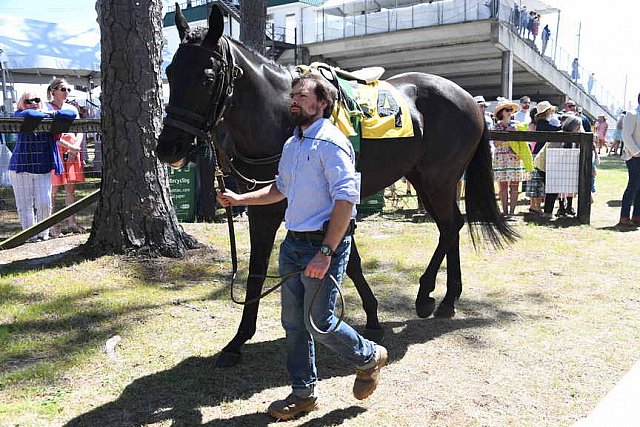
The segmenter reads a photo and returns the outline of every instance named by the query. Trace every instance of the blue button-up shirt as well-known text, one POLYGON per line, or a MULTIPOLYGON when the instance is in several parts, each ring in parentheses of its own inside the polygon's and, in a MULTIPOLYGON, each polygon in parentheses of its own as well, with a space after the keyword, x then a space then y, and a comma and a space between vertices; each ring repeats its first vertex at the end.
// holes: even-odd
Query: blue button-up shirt
POLYGON ((275 183, 278 190, 287 197, 288 205, 285 215, 285 228, 294 231, 314 231, 321 230, 325 222, 329 220, 336 200, 344 200, 354 204, 352 219, 356 214, 355 204, 359 203, 360 184, 358 175, 355 170, 355 154, 351 143, 328 119, 320 118, 301 133, 299 128, 294 129, 294 136, 290 137, 285 143, 279 165, 275 183))

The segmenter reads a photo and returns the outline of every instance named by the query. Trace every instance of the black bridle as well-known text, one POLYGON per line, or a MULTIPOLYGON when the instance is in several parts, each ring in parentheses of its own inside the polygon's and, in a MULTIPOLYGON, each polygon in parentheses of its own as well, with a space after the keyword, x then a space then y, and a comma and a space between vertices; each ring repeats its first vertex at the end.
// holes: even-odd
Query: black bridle
POLYGON ((205 75, 213 83, 207 86, 211 101, 204 116, 200 114, 184 108, 167 105, 166 114, 162 124, 177 128, 195 136, 195 146, 204 142, 209 143, 211 130, 220 122, 234 91, 235 80, 242 75, 242 70, 234 61, 229 42, 225 37, 220 37, 220 52, 202 45, 190 44, 182 44, 181 48, 204 50, 211 58, 219 63, 219 68, 215 72, 211 69, 205 70, 205 75))

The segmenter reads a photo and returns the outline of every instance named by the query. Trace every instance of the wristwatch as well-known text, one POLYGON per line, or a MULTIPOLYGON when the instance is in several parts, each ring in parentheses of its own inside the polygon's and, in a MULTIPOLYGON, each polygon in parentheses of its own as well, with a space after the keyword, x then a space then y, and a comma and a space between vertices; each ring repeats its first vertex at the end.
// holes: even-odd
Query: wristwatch
POLYGON ((325 256, 331 256, 335 255, 335 253, 331 248, 331 247, 326 244, 323 244, 320 248, 320 253, 325 256))

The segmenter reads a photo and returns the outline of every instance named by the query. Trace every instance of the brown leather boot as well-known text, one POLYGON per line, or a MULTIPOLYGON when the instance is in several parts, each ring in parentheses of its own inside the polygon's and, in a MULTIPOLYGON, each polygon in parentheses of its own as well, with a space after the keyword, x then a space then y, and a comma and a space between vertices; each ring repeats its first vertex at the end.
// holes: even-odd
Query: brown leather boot
POLYGON ((388 358, 388 354, 385 347, 378 345, 376 351, 378 355, 378 359, 376 365, 366 370, 358 369, 356 373, 356 377, 353 388, 353 393, 356 399, 363 400, 372 394, 376 389, 380 379, 380 371, 383 366, 385 366, 388 358))
POLYGON ((267 411, 269 415, 278 420, 284 420, 282 421, 290 420, 297 417, 312 411, 318 409, 317 401, 317 397, 307 397, 305 398, 297 396, 292 393, 284 399, 276 401, 270 404, 267 411))
POLYGON ((635 216, 631 217, 631 222, 636 225, 640 225, 640 216, 635 216))
POLYGON ((626 217, 621 217, 618 224, 616 225, 621 226, 633 226, 634 224, 631 219, 632 218, 626 217))

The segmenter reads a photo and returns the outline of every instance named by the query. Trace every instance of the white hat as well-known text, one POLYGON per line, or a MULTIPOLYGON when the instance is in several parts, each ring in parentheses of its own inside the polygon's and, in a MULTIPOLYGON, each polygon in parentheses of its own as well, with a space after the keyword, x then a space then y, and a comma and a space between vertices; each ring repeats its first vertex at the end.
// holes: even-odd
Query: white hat
POLYGON ((549 101, 542 101, 536 104, 536 106, 537 114, 541 114, 545 112, 550 109, 553 109, 554 112, 556 108, 552 105, 551 105, 549 101))
POLYGON ((517 112, 518 108, 518 104, 510 100, 503 97, 498 97, 497 99, 499 104, 495 107, 494 112, 493 112, 495 116, 498 116, 499 112, 504 109, 508 108, 512 110, 514 113, 517 112))
POLYGON ((487 102, 486 101, 484 97, 480 95, 481 96, 475 96, 473 97, 474 101, 478 104, 483 104, 488 107, 491 104, 487 102))

